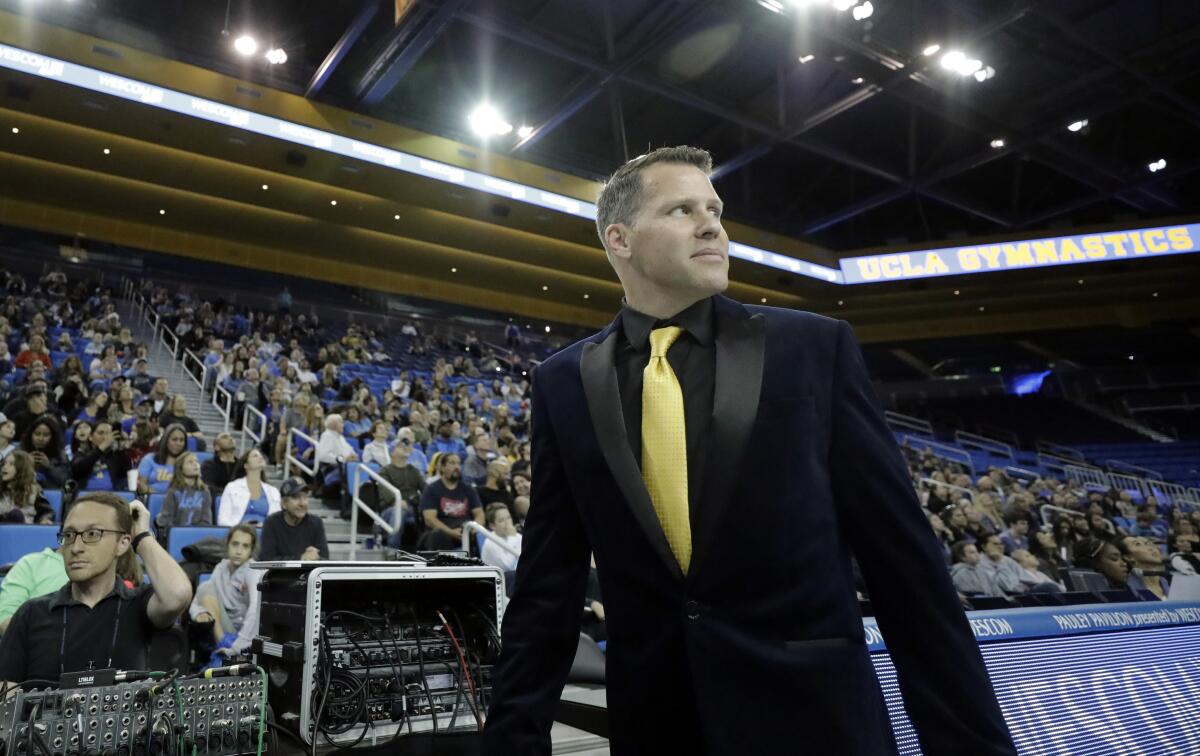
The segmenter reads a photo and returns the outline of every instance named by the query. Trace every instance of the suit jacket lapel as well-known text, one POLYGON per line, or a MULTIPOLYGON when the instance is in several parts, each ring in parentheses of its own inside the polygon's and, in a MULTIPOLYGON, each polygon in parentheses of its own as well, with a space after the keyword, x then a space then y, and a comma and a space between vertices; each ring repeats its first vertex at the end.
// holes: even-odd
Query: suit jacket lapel
POLYGON ((655 552, 673 575, 682 580, 683 575, 663 532, 627 438, 614 363, 614 356, 619 337, 619 317, 602 333, 603 341, 584 344, 580 362, 580 371, 589 411, 598 442, 608 466, 635 519, 655 552))
POLYGON ((693 554, 688 577, 694 577, 711 550, 724 509, 735 504, 730 501, 735 483, 739 478, 743 455, 756 419, 761 387, 765 350, 765 319, 760 315, 750 316, 746 309, 734 301, 724 297, 716 297, 716 315, 714 400, 710 445, 708 450, 695 528, 692 535, 693 554))

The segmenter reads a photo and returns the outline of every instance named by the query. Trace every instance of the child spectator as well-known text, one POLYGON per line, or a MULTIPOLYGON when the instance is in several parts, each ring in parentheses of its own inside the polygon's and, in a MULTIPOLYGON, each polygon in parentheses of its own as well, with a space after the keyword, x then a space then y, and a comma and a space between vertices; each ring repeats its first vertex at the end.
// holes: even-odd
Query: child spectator
POLYGON ((258 584, 261 575, 248 567, 253 556, 257 540, 255 529, 248 524, 238 524, 230 528, 225 539, 226 557, 216 565, 209 580, 198 586, 188 614, 194 622, 204 625, 211 623, 212 634, 217 647, 216 652, 223 656, 235 656, 247 651, 251 642, 258 633, 259 618, 258 584))

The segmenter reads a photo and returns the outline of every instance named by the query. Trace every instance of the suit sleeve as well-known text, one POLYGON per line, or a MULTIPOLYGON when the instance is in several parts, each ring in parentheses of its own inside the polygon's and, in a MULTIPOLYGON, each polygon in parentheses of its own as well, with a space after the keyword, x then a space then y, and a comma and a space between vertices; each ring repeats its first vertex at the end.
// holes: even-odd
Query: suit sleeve
POLYGON ((494 678, 494 692, 484 733, 484 756, 519 754, 526 756, 548 756, 551 752, 550 732, 561 693, 578 645, 589 565, 590 548, 576 504, 571 497, 564 464, 546 408, 543 383, 535 378, 532 403, 532 502, 525 525, 514 593, 504 615, 501 657, 494 678))
POLYGON ((830 461, 832 485, 841 528, 858 559, 878 623, 897 671, 904 702, 925 756, 971 753, 977 756, 1015 756, 1015 750, 971 630, 954 589, 935 538, 917 500, 905 462, 885 422, 849 324, 839 322, 834 373, 830 461))

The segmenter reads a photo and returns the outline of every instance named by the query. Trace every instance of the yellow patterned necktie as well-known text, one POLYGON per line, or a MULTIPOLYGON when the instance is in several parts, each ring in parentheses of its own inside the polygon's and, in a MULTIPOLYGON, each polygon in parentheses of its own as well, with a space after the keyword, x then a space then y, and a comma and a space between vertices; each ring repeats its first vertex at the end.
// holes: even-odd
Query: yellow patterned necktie
POLYGON ((643 375, 642 414, 642 476, 668 542, 685 575, 690 563, 692 547, 688 503, 688 487, 685 412, 681 386, 666 358, 666 353, 682 332, 681 328, 673 326, 653 330, 650 335, 651 355, 643 375))

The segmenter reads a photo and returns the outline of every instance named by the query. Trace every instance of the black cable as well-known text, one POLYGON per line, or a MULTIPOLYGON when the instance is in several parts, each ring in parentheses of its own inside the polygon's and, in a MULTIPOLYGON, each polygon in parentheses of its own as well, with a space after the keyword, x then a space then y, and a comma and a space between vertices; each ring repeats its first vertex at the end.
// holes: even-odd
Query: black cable
POLYGON ((440 662, 450 670, 455 680, 456 688, 456 693, 451 720, 447 727, 447 732, 452 732, 457 720, 459 705, 462 698, 462 690, 465 682, 461 679, 461 670, 456 670, 455 667, 448 662, 440 662))
POLYGON ((455 609, 450 607, 451 616, 457 625, 464 658, 467 662, 468 672, 476 683, 474 690, 477 707, 475 711, 477 722, 482 721, 479 717, 479 712, 486 712, 486 707, 483 698, 483 687, 482 674, 478 660, 476 658, 474 669, 470 668, 474 657, 478 656, 469 648, 465 625, 455 609))
POLYGON ((410 608, 410 612, 413 617, 415 636, 418 654, 418 662, 421 684, 424 689, 429 705, 431 717, 433 735, 438 735, 438 725, 435 707, 425 674, 424 655, 421 639, 421 632, 419 618, 415 611, 410 608))
MULTIPOLYGON (((402 673, 397 679, 402 697, 401 701, 404 706, 404 716, 409 736, 412 735, 412 722, 407 710, 407 688, 404 682, 402 673)), ((399 660, 401 651, 397 635, 398 629, 392 626, 390 616, 385 616, 385 626, 399 660)), ((397 728, 397 736, 400 732, 402 728, 397 728)), ((401 664, 400 670, 404 667, 402 659, 401 664)))
POLYGON ((310 756, 316 756, 317 741, 326 702, 328 695, 331 677, 329 668, 331 665, 325 657, 327 642, 323 623, 319 632, 319 648, 322 652, 322 660, 318 667, 322 671, 322 675, 325 679, 325 686, 317 713, 313 723, 313 730, 311 736, 311 743, 310 756))

